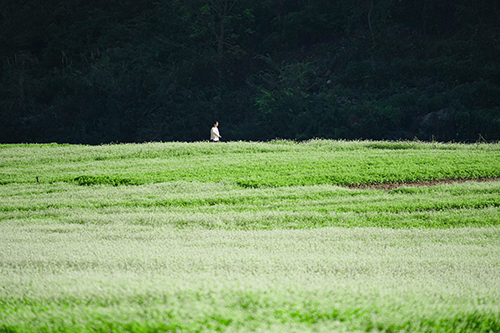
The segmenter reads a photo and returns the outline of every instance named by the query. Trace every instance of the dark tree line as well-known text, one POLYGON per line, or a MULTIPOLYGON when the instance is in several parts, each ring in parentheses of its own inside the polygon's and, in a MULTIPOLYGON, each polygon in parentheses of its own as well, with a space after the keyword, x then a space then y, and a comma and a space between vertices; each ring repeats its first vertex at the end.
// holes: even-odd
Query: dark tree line
POLYGON ((214 120, 219 120, 223 137, 230 140, 307 139, 316 137, 339 139, 411 139, 452 141, 500 140, 500 3, 490 0, 152 0, 8 0, 0 2, 0 142, 55 142, 88 143, 207 140, 209 129, 214 120))

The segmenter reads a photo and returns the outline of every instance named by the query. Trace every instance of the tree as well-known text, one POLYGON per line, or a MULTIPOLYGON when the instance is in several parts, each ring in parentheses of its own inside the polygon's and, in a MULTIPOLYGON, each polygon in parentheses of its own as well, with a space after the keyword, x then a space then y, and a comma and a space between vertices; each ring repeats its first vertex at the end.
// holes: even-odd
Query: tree
POLYGON ((190 38, 204 44, 208 42, 215 54, 214 59, 219 65, 226 56, 228 49, 236 50, 241 49, 238 44, 238 40, 244 32, 250 32, 247 28, 249 22, 253 21, 252 9, 255 4, 251 1, 247 0, 185 0, 181 1, 175 1, 174 5, 185 22, 189 22, 190 38))

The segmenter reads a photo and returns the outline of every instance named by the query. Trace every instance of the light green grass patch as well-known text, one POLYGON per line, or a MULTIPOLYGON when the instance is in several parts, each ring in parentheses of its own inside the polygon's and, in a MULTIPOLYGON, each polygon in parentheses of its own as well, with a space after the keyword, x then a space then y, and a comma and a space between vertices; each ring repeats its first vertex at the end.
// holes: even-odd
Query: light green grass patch
POLYGON ((312 228, 328 226, 341 226, 346 227, 373 226, 397 228, 419 227, 424 228, 443 228, 473 226, 495 226, 500 224, 500 182, 477 183, 470 182, 428 187, 403 187, 388 191, 363 189, 351 189, 329 185, 283 187, 273 188, 243 189, 233 184, 189 182, 168 183, 133 186, 80 186, 64 183, 31 185, 25 184, 2 185, 3 192, 0 196, 0 223, 39 224, 119 224, 185 227, 196 227, 232 229, 263 229, 312 228))
POLYGON ((0 330, 27 332, 105 331, 121 332, 184 331, 248 331, 273 329, 279 331, 370 331, 374 330, 423 332, 436 331, 488 332, 500 328, 500 255, 500 229, 395 230, 372 228, 325 228, 310 230, 236 231, 212 230, 193 230, 189 232, 163 227, 113 226, 4 226, 0 227, 0 284, 0 330))

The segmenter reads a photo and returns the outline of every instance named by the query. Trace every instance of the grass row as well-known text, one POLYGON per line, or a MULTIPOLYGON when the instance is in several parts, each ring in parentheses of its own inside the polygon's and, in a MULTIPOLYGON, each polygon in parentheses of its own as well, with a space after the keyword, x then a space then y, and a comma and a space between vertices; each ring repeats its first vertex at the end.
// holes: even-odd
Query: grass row
POLYGON ((225 182, 251 188, 325 184, 342 185, 402 182, 441 179, 471 179, 500 177, 500 144, 480 145, 450 144, 436 144, 413 142, 372 142, 368 141, 352 142, 314 140, 303 143, 280 141, 265 143, 237 142, 219 144, 201 143, 156 143, 136 145, 82 146, 36 145, 3 145, 0 150, 0 184, 69 182, 81 185, 135 185, 176 181, 225 182))
POLYGON ((69 226, 66 233, 46 233, 45 228, 36 225, 16 226, 0 225, 0 331, 7 332, 211 332, 215 331, 246 332, 256 331, 301 332, 371 332, 375 331, 396 332, 494 332, 500 330, 500 263, 498 255, 500 236, 497 228, 430 230, 398 230, 374 228, 324 228, 309 230, 194 230, 190 232, 164 227, 124 226, 69 226))
POLYGON ((350 227, 359 226, 444 228, 472 226, 500 226, 500 182, 477 183, 468 182, 429 187, 402 187, 387 191, 363 189, 351 189, 328 185, 246 189, 230 184, 176 182, 174 183, 152 184, 129 187, 98 186, 84 187, 64 183, 32 185, 26 184, 14 184, 2 186, 3 191, 0 195, 0 222, 33 223, 95 224, 99 225, 116 224, 170 225, 177 227, 195 227, 241 229, 256 229, 305 228, 329 226, 339 226, 350 227))

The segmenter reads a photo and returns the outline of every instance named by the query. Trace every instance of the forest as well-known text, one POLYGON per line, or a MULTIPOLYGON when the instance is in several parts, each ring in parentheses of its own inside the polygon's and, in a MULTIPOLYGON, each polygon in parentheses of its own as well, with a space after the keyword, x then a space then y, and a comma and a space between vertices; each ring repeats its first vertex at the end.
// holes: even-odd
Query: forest
POLYGON ((301 141, 314 138, 337 139, 405 140, 471 142, 500 140, 500 2, 487 0, 117 0, 8 0, 0 2, 0 143, 43 143, 50 142, 89 144, 160 141, 208 141, 210 126, 218 120, 224 141, 264 141, 278 138, 301 141))

